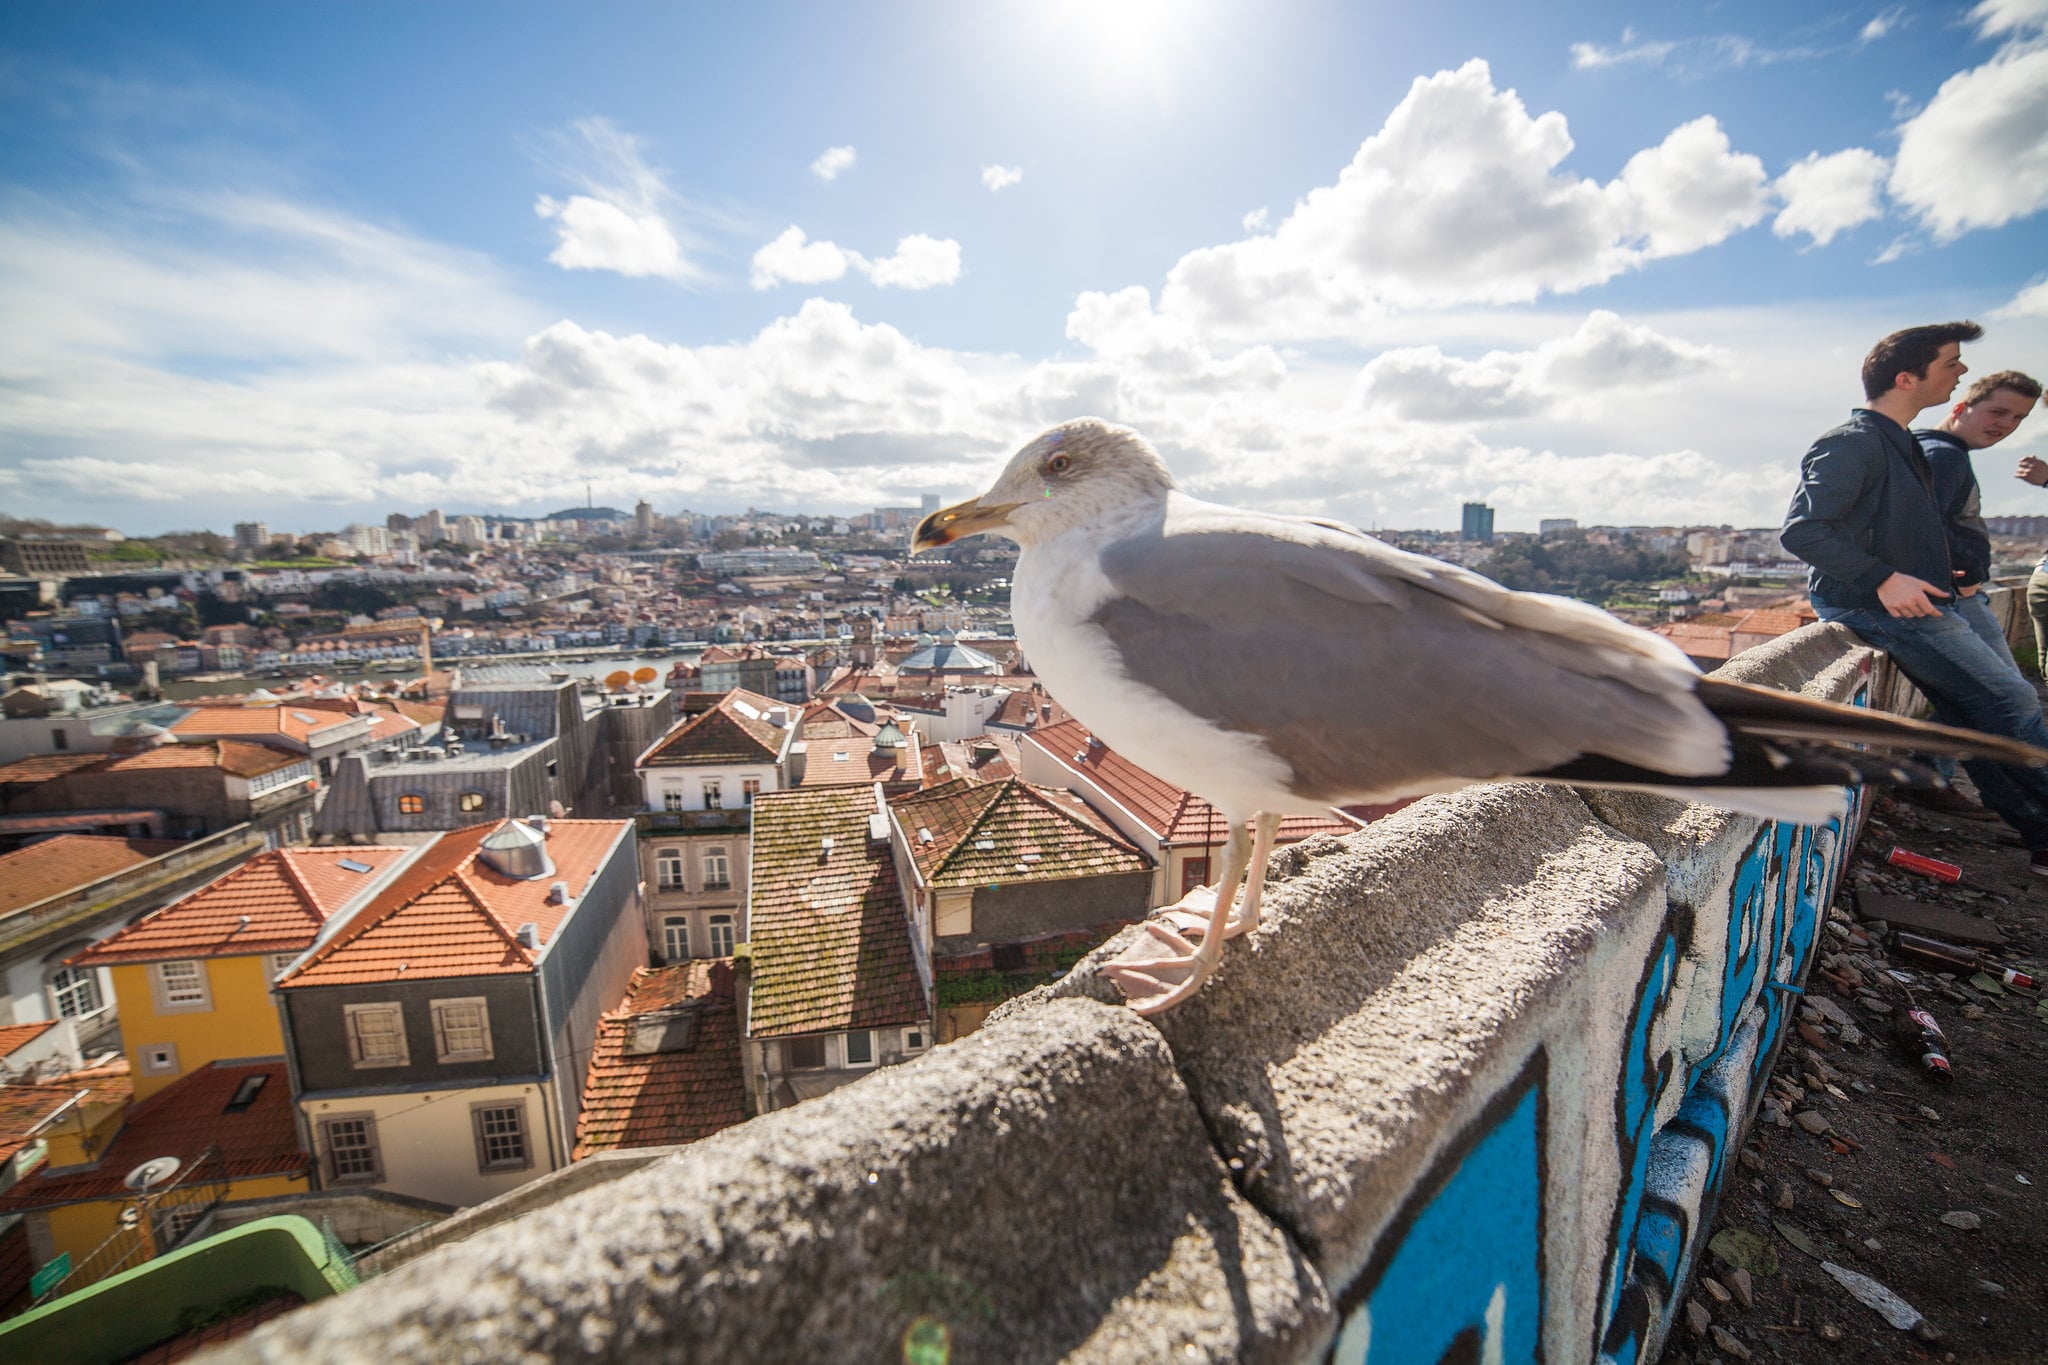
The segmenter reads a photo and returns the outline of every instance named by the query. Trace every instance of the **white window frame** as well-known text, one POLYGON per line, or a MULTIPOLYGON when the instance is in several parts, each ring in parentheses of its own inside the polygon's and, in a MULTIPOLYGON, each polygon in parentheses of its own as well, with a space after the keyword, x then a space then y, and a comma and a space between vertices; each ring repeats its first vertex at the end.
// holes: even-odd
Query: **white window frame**
POLYGON ((68 966, 60 964, 50 971, 48 987, 53 1012, 57 1018, 89 1018, 105 1009, 107 1002, 100 988, 98 969, 88 966, 68 966), (90 999, 90 1008, 66 1009, 67 999, 83 995, 90 999))
POLYGON ((409 1050, 402 1004, 396 1001, 380 1001, 344 1005, 344 1026, 353 1069, 384 1069, 409 1065, 409 1050), (397 1056, 393 1058, 366 1058, 362 1034, 356 1021, 374 1014, 390 1014, 396 1021, 397 1056))
POLYGON ((723 845, 706 847, 701 857, 700 867, 703 875, 703 891, 727 890, 731 888, 731 861, 727 847, 723 845))
POLYGON ((931 1035, 929 1029, 919 1028, 905 1028, 903 1032, 903 1044, 905 1052, 917 1052, 927 1050, 931 1047, 931 1035))
POLYGON ((266 955, 267 981, 273 981, 294 962, 301 956, 301 952, 285 952, 266 955))
POLYGON ((672 963, 688 959, 690 955, 690 917, 686 915, 669 915, 662 918, 663 949, 665 961, 672 963))
POLYGON ((668 786, 662 792, 663 811, 676 812, 684 810, 684 794, 681 788, 677 786, 668 786))
POLYGON ((732 957, 736 938, 735 916, 716 913, 710 917, 708 937, 711 957, 732 957))
POLYGON ((743 804, 748 807, 752 806, 756 797, 761 793, 763 784, 761 779, 757 777, 748 777, 741 780, 743 804))
POLYGON ((140 1070, 143 1075, 176 1075, 180 1071, 177 1045, 173 1043, 145 1044, 136 1050, 141 1062, 140 1070))
POLYGON ((482 997, 432 999, 430 1005, 435 1041, 437 1061, 444 1064, 492 1060, 493 1050, 487 999, 482 997), (474 1025, 480 1035, 480 1045, 461 1049, 453 1047, 450 1037, 450 1024, 458 1013, 474 1007, 476 1013, 474 1025))
POLYGON ((479 1174, 528 1169, 535 1163, 524 1098, 515 1097, 510 1100, 477 1102, 471 1105, 471 1114, 479 1174), (515 1133, 521 1150, 518 1157, 501 1156, 493 1160, 489 1152, 492 1137, 502 1138, 515 1133), (513 1127, 493 1133, 486 1130, 493 1120, 489 1115, 514 1115, 513 1127))
POLYGON ((319 1146, 329 1182, 334 1185, 379 1183, 383 1178, 380 1143, 378 1137, 376 1116, 371 1111, 320 1115, 318 1122, 319 1146), (361 1147, 350 1147, 349 1151, 366 1154, 370 1169, 343 1173, 339 1168, 332 1132, 334 1125, 362 1123, 363 1143, 361 1147))
POLYGON ((150 978, 158 1014, 210 1012, 213 1008, 207 966, 204 959, 182 959, 151 964, 150 978))
POLYGON ((876 1034, 871 1030, 857 1030, 840 1035, 842 1063, 847 1069, 868 1069, 877 1065, 876 1034), (855 1039, 862 1040, 867 1056, 863 1059, 856 1059, 854 1055, 855 1039))
POLYGON ((463 812, 472 812, 484 810, 488 800, 487 794, 481 790, 469 789, 458 793, 458 809, 463 812))
POLYGON ((701 780, 700 786, 703 802, 703 809, 714 810, 722 809, 722 778, 707 778, 701 780))
POLYGON ((661 847, 656 852, 657 888, 666 892, 686 892, 688 888, 685 872, 685 853, 682 847, 661 847))

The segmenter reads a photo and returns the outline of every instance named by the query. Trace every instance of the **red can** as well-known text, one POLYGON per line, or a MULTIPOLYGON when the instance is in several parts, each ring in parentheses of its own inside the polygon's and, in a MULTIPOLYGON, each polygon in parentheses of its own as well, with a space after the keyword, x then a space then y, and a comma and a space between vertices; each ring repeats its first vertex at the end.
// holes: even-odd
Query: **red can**
POLYGON ((1887 856, 1887 862, 1896 867, 1946 883, 1953 884, 1961 880, 1963 870, 1960 866, 1906 850, 1896 845, 1887 856))

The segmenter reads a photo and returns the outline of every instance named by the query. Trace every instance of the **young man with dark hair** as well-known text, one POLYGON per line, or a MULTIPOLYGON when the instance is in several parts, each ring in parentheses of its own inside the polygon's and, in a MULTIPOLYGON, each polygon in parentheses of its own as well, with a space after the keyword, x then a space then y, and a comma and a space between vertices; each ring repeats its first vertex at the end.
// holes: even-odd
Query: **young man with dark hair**
MULTIPOLYGON (((1809 564, 1809 595, 1821 620, 1839 622, 1890 657, 1932 702, 1938 720, 2048 747, 2048 726, 2033 686, 1989 648, 1955 607, 1955 573, 1942 510, 1926 456, 1905 425, 1928 407, 1948 403, 1964 372, 1960 345, 1983 334, 1974 322, 1956 322, 1906 329, 1881 340, 1863 364, 1867 407, 1854 410, 1848 422, 1818 437, 1802 460, 1800 484, 1793 497, 1780 538, 1786 550, 1809 564)), ((2016 829, 2031 855, 2031 871, 2048 878, 2048 771, 1972 760, 1965 766, 1988 805, 2016 829)))
MULTIPOLYGON (((2002 371, 1977 380, 1937 426, 1913 432, 1929 462, 1936 498, 1943 511, 1956 592, 1955 609, 2004 664, 2025 679, 2011 653, 2004 628, 1993 615, 1981 590, 1991 576, 1990 536, 1981 515, 1981 489, 1971 462, 1971 452, 1991 447, 2011 434, 2033 409, 2042 389, 2038 382, 2019 371, 2002 371)), ((1995 819, 1996 815, 1951 788, 1910 789, 1902 795, 1919 805, 1970 819, 1995 819)), ((1957 766, 1950 758, 1935 762, 1943 777, 1952 780, 1957 766)))

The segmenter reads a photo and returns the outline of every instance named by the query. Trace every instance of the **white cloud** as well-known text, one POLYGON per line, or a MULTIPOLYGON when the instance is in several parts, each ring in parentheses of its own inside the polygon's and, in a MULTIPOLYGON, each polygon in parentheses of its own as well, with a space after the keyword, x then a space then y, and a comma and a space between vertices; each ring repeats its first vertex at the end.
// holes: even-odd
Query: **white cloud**
POLYGON ((1271 233, 1191 252, 1170 269, 1161 304, 1207 331, 1257 338, 1339 336, 1354 334, 1362 320, 1392 310, 1463 304, 1524 302, 1597 284, 1652 259, 1700 249, 1758 221, 1766 208, 1765 173, 1757 158, 1731 151, 1726 135, 1711 117, 1694 120, 1630 159, 1619 178, 1605 185, 1558 170, 1573 145, 1565 119, 1556 111, 1532 117, 1514 92, 1495 90, 1487 63, 1478 61, 1416 81, 1377 134, 1366 140, 1333 185, 1312 189, 1271 233))
POLYGON ((1772 232, 1782 238, 1805 232, 1816 246, 1825 246, 1838 234, 1882 215, 1878 192, 1890 168, 1886 159, 1864 148, 1852 148, 1825 156, 1815 152, 1788 168, 1772 187, 1784 206, 1773 221, 1772 232))
MULTIPOLYGON (((2048 207, 2048 44, 2033 36, 2014 36, 1987 63, 1949 77, 1923 110, 1900 128, 1900 144, 1888 188, 1893 198, 1909 208, 1938 241, 1949 241, 1972 229, 1997 227, 2048 207)), ((2048 0, 1991 0, 1972 12, 1984 33, 2030 34, 2048 21, 2048 0)))
POLYGON ((857 157, 856 149, 848 144, 829 148, 814 160, 810 167, 811 172, 821 180, 829 182, 856 165, 857 157))
POLYGON ((1022 166, 1006 167, 1000 164, 982 166, 981 173, 982 182, 990 192, 997 192, 1020 183, 1023 178, 1022 166))
POLYGON ((1268 207, 1262 206, 1244 214, 1242 221, 1242 229, 1248 233, 1260 233, 1267 227, 1270 215, 1268 207))
POLYGON ((553 136, 539 154, 544 166, 584 191, 563 198, 541 193, 534 204, 535 214, 553 224, 558 242, 547 258, 565 270, 609 270, 631 277, 655 277, 687 282, 700 276, 666 214, 676 201, 660 173, 646 163, 638 140, 603 118, 585 118, 553 136))
POLYGON ((1720 365, 1722 357, 1715 349, 1664 336, 1649 327, 1628 323, 1612 312, 1596 309, 1571 333, 1550 339, 1529 351, 1491 350, 1472 361, 1445 354, 1434 345, 1393 349, 1378 355, 1360 371, 1350 401, 1409 421, 1481 423, 1574 407, 1577 400, 1617 389, 1643 390, 1668 385, 1720 365))
POLYGON ((2048 321, 2048 279, 2041 279, 2022 289, 2012 300, 1993 311, 1991 316, 1999 318, 2040 318, 2048 321))
POLYGON ((936 239, 924 234, 914 234, 900 239, 893 255, 871 262, 867 272, 875 286, 920 290, 957 282, 962 270, 961 244, 951 239, 936 239))
POLYGON ((1882 39, 1897 29, 1908 16, 1904 6, 1893 6, 1883 11, 1869 20, 1860 31, 1858 37, 1859 43, 1867 44, 1882 39))
POLYGON ((1830 57, 1835 49, 1810 47, 1770 48, 1739 34, 1706 35, 1678 40, 1646 41, 1631 28, 1625 29, 1619 43, 1611 47, 1589 42, 1574 42, 1569 46, 1574 69, 1587 70, 1625 66, 1644 66, 1665 69, 1682 78, 1694 79, 1719 71, 1830 57))
POLYGON ((1570 49, 1574 68, 1591 69, 1628 64, 1658 65, 1679 46, 1675 41, 1649 42, 1639 40, 1633 29, 1624 29, 1620 43, 1612 48, 1586 42, 1574 42, 1570 49))
POLYGON ((755 289, 766 289, 783 282, 811 284, 840 279, 860 259, 829 241, 808 242, 802 228, 792 225, 754 254, 751 264, 751 283, 755 289))

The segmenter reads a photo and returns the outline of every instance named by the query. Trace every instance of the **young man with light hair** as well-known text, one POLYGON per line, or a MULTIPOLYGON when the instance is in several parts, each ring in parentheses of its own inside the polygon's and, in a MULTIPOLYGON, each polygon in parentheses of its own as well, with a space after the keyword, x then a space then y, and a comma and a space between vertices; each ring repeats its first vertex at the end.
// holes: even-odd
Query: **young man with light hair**
MULTIPOLYGON (((1927 408, 1948 403, 1966 369, 1960 346, 1983 335, 1976 323, 1954 322, 1905 329, 1881 340, 1864 361, 1862 377, 1868 405, 1816 440, 1801 461, 1801 477, 1780 536, 1786 550, 1809 564, 1809 595, 1820 619, 1844 624, 1866 643, 1883 650, 1929 699, 1939 720, 2048 747, 2048 725, 2033 685, 1988 646, 1956 608, 1956 576, 1943 512, 1927 457, 1906 426, 1927 408)), ((2036 875, 2048 877, 2048 771, 1973 760, 1964 765, 1987 803, 2019 833, 2036 875)))
MULTIPOLYGON (((1971 461, 1971 452, 1990 448, 2013 433, 2034 407, 2041 394, 2041 384, 2019 371, 2002 371, 1977 380, 1937 426, 1913 432, 1929 461, 1936 497, 1943 510, 1956 591, 1955 609, 1990 650, 2018 675, 2025 677, 2012 655, 2004 627, 1992 613, 1983 591, 1991 575, 1991 541, 1981 513, 1981 489, 1971 461)), ((1996 819, 1996 815, 1951 788, 1926 788, 1902 792, 1907 799, 1928 808, 1971 819, 1996 819)), ((1935 763, 1945 779, 1953 780, 1957 763, 1945 757, 1935 763)))

